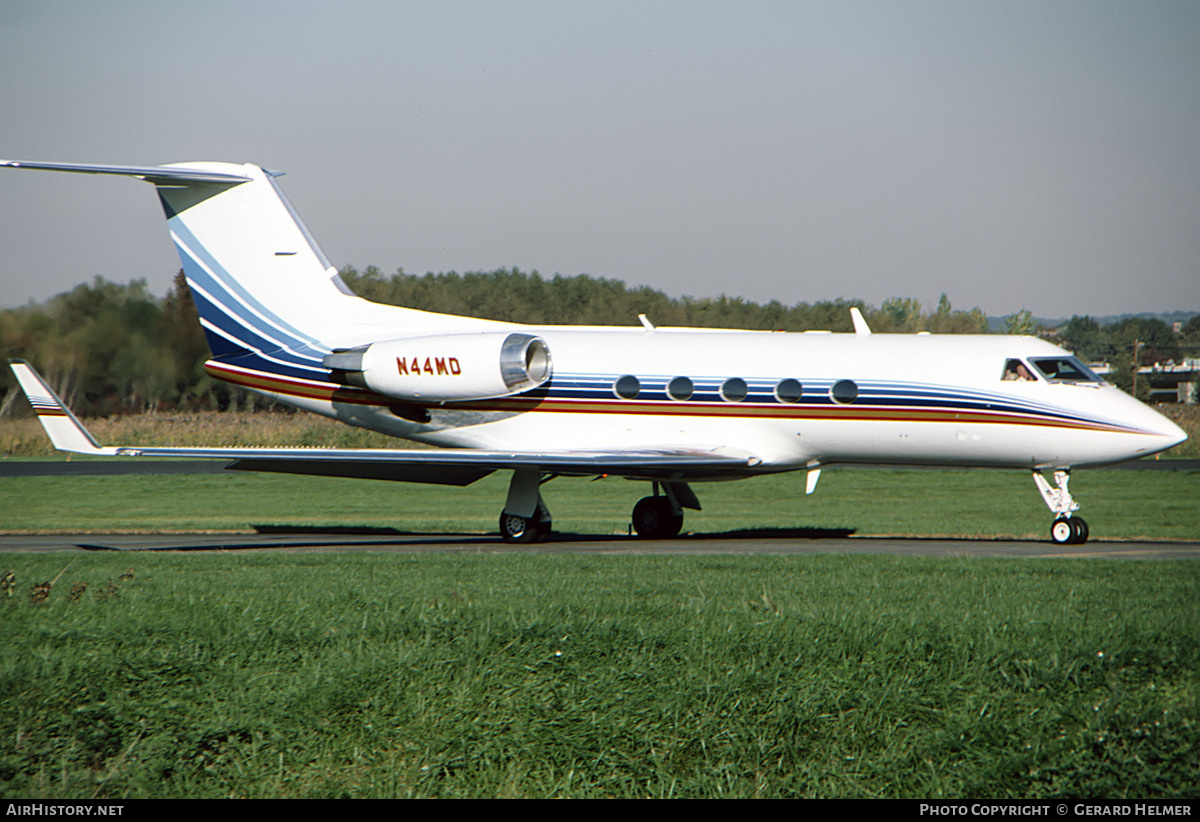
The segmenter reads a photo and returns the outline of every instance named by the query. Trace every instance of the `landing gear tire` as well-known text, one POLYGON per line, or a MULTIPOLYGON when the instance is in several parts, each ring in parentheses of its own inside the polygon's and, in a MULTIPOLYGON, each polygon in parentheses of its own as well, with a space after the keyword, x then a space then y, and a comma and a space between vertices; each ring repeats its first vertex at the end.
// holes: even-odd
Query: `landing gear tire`
POLYGON ((1089 536, 1089 529, 1086 521, 1078 517, 1059 517, 1052 523, 1051 532, 1052 541, 1057 544, 1083 544, 1089 536))
POLYGON ((499 521, 499 529, 503 540, 510 543, 527 544, 543 541, 551 532, 552 524, 550 520, 541 520, 536 513, 534 517, 524 517, 506 512, 502 512, 499 521))
POLYGON ((1070 544, 1074 530, 1071 525, 1071 520, 1067 518, 1058 518, 1052 523, 1051 530, 1051 538, 1054 543, 1059 544, 1070 544))
POLYGON ((1079 517, 1073 517, 1072 522, 1077 533, 1076 534, 1075 544, 1082 544, 1086 542, 1089 536, 1089 528, 1085 520, 1079 517))
POLYGON ((661 539, 672 538, 680 533, 683 521, 683 514, 674 512, 670 499, 665 496, 650 496, 642 499, 634 506, 632 517, 633 527, 639 537, 650 539, 661 539))

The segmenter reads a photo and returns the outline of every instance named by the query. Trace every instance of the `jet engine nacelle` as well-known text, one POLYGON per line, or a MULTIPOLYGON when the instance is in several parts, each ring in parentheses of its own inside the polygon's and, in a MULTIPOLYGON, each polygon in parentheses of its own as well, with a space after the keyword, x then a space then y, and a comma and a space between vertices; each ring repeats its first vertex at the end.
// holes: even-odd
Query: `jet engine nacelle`
POLYGON ((538 336, 517 332, 485 332, 426 336, 383 341, 352 349, 335 351, 324 358, 324 364, 333 371, 334 379, 345 384, 367 388, 380 394, 406 401, 427 403, 488 399, 520 393, 544 384, 551 376, 551 359, 547 343, 538 336))

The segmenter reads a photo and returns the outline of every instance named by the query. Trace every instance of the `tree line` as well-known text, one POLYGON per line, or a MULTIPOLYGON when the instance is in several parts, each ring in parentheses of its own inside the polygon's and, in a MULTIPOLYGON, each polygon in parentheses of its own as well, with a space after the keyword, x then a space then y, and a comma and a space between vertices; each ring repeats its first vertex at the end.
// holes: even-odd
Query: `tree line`
POLYGON ((1128 317, 1103 326, 1092 317, 1074 316, 1064 325, 1044 336, 1072 352, 1085 361, 1108 363, 1112 369, 1106 378, 1127 392, 1136 393, 1137 398, 1146 401, 1150 398, 1150 388, 1148 380, 1134 380, 1135 367, 1162 366, 1180 363, 1187 359, 1200 358, 1200 314, 1183 323, 1179 332, 1161 320, 1141 317, 1128 317))
MULTIPOLYGON (((87 417, 153 410, 251 410, 277 407, 274 403, 211 378, 202 370, 209 351, 182 271, 164 298, 154 297, 141 280, 122 285, 97 278, 42 303, 0 311, 0 347, 5 357, 26 359, 35 365, 69 406, 87 417)), ((778 301, 760 304, 733 297, 673 298, 655 289, 587 275, 546 277, 514 268, 489 272, 408 274, 401 270, 389 276, 373 266, 360 271, 348 266, 340 274, 353 291, 368 300, 437 312, 532 324, 639 325, 638 314, 645 314, 655 325, 797 331, 817 330, 852 331, 850 307, 859 307, 874 332, 989 333, 988 319, 981 309, 955 310, 945 294, 931 311, 912 298, 892 298, 873 308, 860 300, 843 299, 786 305, 778 301)), ((1027 309, 1004 318, 1003 333, 1036 333, 1064 345, 1086 360, 1113 362, 1117 384, 1129 388, 1135 339, 1140 363, 1163 362, 1200 354, 1200 316, 1193 317, 1180 336, 1159 320, 1128 319, 1102 327, 1089 317, 1074 317, 1058 331, 1038 327, 1027 309)), ((0 417, 18 404, 10 372, 3 370, 0 417)))
MULTIPOLYGON (((0 311, 0 348, 6 358, 26 359, 38 369, 68 406, 86 416, 100 416, 162 408, 198 408, 220 407, 222 390, 202 370, 209 352, 187 284, 180 271, 167 295, 160 299, 149 293, 144 279, 120 285, 99 277, 42 303, 0 311)), ((4 398, 0 403, 0 417, 13 407, 19 392, 7 367, 3 373, 4 398)))
POLYGON ((543 277, 536 271, 525 273, 515 268, 482 273, 428 273, 422 276, 398 272, 388 276, 372 265, 361 272, 347 266, 340 273, 351 289, 368 300, 437 312, 532 324, 593 325, 639 325, 638 314, 645 314, 655 326, 734 328, 794 331, 817 330, 852 331, 849 308, 858 307, 876 331, 912 332, 926 330, 941 333, 987 333, 987 317, 978 307, 966 312, 953 309, 944 294, 936 310, 925 314, 918 301, 900 297, 885 301, 878 310, 867 306, 862 300, 833 300, 787 306, 776 300, 761 304, 723 295, 715 298, 671 297, 647 286, 631 287, 621 281, 584 275, 543 277))

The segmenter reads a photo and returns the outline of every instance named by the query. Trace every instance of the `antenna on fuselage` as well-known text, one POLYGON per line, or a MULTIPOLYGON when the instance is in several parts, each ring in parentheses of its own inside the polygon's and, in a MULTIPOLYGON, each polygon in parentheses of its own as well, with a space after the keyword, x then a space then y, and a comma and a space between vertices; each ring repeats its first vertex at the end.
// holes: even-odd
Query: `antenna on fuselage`
POLYGON ((850 311, 856 335, 871 335, 871 331, 865 319, 857 307, 851 307, 850 311))

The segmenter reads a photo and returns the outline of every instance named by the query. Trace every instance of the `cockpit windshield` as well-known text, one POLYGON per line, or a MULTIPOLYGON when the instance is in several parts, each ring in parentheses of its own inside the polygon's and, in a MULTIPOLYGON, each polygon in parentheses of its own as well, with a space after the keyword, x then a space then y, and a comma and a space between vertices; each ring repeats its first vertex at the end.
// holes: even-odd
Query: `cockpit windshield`
POLYGON ((1048 380, 1052 382, 1072 382, 1103 383, 1102 379, 1075 357, 1055 357, 1051 358, 1035 358, 1030 360, 1033 366, 1048 380))

